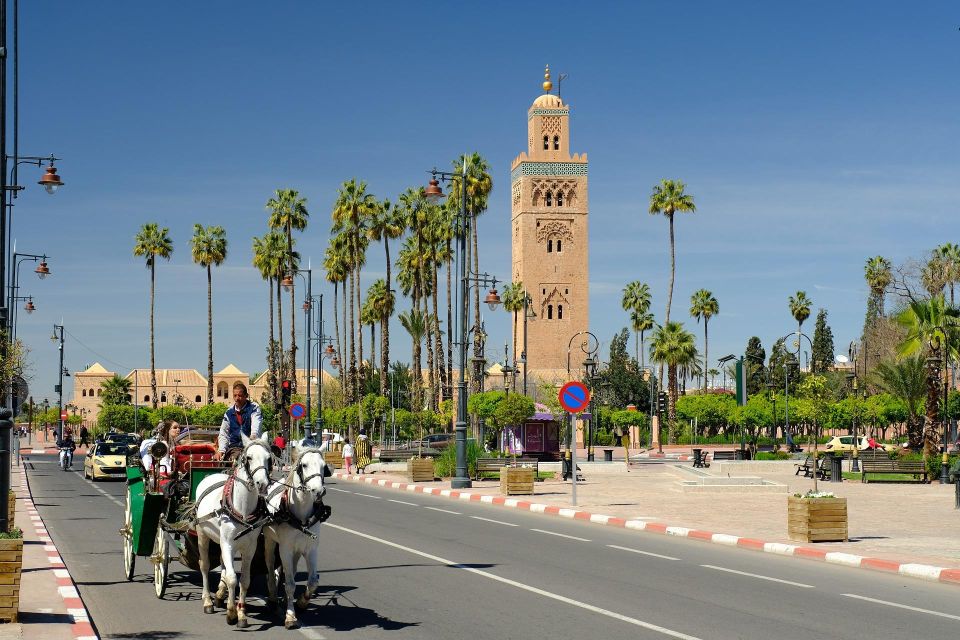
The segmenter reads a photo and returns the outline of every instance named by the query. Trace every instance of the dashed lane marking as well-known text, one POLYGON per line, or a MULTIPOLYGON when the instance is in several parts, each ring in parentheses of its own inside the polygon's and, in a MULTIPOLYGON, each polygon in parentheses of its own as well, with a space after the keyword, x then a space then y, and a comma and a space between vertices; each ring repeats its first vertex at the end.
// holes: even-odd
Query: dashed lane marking
POLYGON ((400 550, 425 558, 450 567, 458 569, 547 598, 573 606, 632 625, 682 640, 701 640, 700 638, 677 631, 580 601, 536 587, 496 575, 486 571, 458 563, 406 546, 328 522, 325 526, 400 550))
POLYGON ((446 509, 428 506, 425 507, 425 509, 436 511, 453 515, 462 515, 462 513, 446 509))
POLYGON ((551 531, 534 528, 530 528, 531 531, 554 536, 585 542, 591 542, 591 540, 584 538, 560 533, 551 531))
POLYGON ((516 527, 520 525, 512 523, 486 518, 478 516, 469 516, 470 518, 488 522, 502 525, 507 526, 516 527))
POLYGON ((390 502, 411 506, 421 506, 418 504, 404 501, 392 499, 388 499, 389 503, 390 502))
POLYGON ((701 567, 744 576, 774 582, 785 584, 802 588, 815 588, 815 586, 782 579, 747 572, 711 565, 702 564, 701 567))
POLYGON ((361 493, 358 492, 354 494, 358 496, 367 497, 373 499, 383 499, 382 497, 369 494, 361 493))
POLYGON ((345 493, 353 493, 353 491, 341 489, 334 487, 328 487, 330 491, 335 491, 345 493))
POLYGON ((843 596, 856 599, 908 610, 946 618, 956 620, 960 620, 960 616, 906 605, 849 593, 844 593, 843 596))
POLYGON ((670 556, 621 546, 608 544, 607 547, 652 557, 675 561, 679 561, 680 558, 670 556))

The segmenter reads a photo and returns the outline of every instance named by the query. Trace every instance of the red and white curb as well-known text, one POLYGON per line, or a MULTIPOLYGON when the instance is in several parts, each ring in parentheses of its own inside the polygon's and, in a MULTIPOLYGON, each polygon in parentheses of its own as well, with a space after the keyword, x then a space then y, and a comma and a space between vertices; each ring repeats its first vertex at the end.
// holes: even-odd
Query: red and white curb
POLYGON ((598 524, 684 538, 778 555, 795 557, 851 567, 895 573, 904 576, 960 586, 960 569, 869 557, 777 542, 767 542, 757 539, 675 526, 642 520, 633 520, 511 498, 405 483, 335 472, 334 476, 341 479, 404 491, 420 493, 494 505, 551 515, 598 524))
POLYGON ((47 556, 48 565, 53 571, 59 593, 64 602, 67 612, 72 617, 71 630, 75 640, 100 640, 90 621, 89 614, 63 561, 44 524, 32 500, 24 468, 22 464, 13 472, 21 477, 21 488, 16 498, 24 503, 26 512, 47 556))

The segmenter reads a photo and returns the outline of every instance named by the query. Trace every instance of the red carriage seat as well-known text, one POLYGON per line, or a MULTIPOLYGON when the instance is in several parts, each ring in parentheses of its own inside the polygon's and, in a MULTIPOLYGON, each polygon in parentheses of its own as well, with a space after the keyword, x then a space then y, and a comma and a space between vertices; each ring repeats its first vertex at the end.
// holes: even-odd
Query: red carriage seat
POLYGON ((176 470, 181 473, 189 473, 191 468, 206 468, 218 466, 221 464, 213 458, 217 448, 215 444, 207 442, 194 442, 190 443, 184 443, 176 445, 174 452, 176 470))

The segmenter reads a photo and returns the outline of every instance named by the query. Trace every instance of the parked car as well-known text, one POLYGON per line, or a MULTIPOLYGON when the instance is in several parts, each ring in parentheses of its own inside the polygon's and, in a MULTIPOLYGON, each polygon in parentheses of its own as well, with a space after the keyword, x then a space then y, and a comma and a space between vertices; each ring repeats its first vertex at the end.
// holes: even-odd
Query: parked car
MULTIPOLYGON (((825 449, 828 452, 840 451, 838 452, 853 451, 853 445, 854 441, 853 436, 835 436, 826 443, 825 449)), ((863 451, 875 449, 880 449, 886 451, 892 451, 897 449, 896 445, 891 445, 880 443, 872 438, 860 436, 858 450, 863 451)))
POLYGON ((124 443, 103 442, 95 444, 85 457, 83 472, 85 478, 89 478, 95 481, 104 478, 126 478, 126 468, 128 445, 124 443))

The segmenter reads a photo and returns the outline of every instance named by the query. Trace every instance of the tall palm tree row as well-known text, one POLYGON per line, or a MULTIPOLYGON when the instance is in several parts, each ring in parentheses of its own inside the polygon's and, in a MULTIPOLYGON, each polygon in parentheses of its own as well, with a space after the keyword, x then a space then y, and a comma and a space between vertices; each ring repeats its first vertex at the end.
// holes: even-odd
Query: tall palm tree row
POLYGON ((220 226, 211 226, 205 227, 200 224, 194 224, 194 234, 191 241, 191 252, 193 261, 206 269, 207 275, 208 338, 208 364, 207 403, 213 403, 213 341, 212 318, 212 266, 220 266, 227 257, 227 242, 224 229, 220 226))
POLYGON ((643 332, 652 328, 653 324, 652 316, 648 313, 651 305, 651 292, 648 284, 638 281, 634 281, 627 284, 623 290, 622 303, 622 308, 631 315, 631 324, 635 333, 636 342, 635 346, 637 362, 641 362, 643 348, 642 343, 642 336, 643 332), (644 316, 650 316, 649 327, 647 322, 644 316))
POLYGON ((706 393, 707 385, 707 377, 706 373, 709 369, 708 350, 708 325, 710 318, 719 313, 719 305, 717 300, 709 290, 704 289, 700 289, 691 296, 690 314, 699 322, 703 318, 704 328, 703 385, 702 388, 704 393, 706 393))
POLYGON ((681 369, 686 369, 696 364, 697 354, 694 335, 684 328, 683 323, 672 321, 656 328, 651 339, 650 356, 652 361, 666 365, 667 369, 668 389, 668 410, 669 442, 674 443, 676 439, 676 403, 678 395, 678 375, 681 369))
POLYGON ((669 221, 669 234, 671 267, 665 318, 665 324, 670 323, 670 316, 675 278, 675 242, 674 217, 676 213, 689 212, 695 212, 696 208, 693 196, 685 192, 686 185, 680 180, 662 179, 659 185, 654 186, 649 203, 649 214, 654 215, 664 215, 669 221))
POLYGON ((281 278, 289 275, 290 279, 289 295, 290 307, 290 342, 289 369, 294 389, 296 391, 296 378, 294 374, 296 370, 296 320, 295 277, 297 269, 293 248, 293 231, 303 231, 307 226, 309 215, 306 206, 307 200, 301 197, 297 191, 292 189, 281 189, 275 191, 275 195, 266 202, 266 207, 269 212, 268 224, 270 228, 282 231, 285 235, 287 248, 287 263, 281 278))
POLYGON ((151 285, 150 300, 150 359, 152 408, 156 410, 158 400, 155 361, 155 294, 156 272, 155 268, 157 258, 169 260, 173 250, 173 244, 169 234, 169 229, 165 227, 161 228, 157 223, 145 223, 135 237, 135 243, 133 251, 134 256, 145 258, 147 268, 150 270, 150 281, 151 285))

